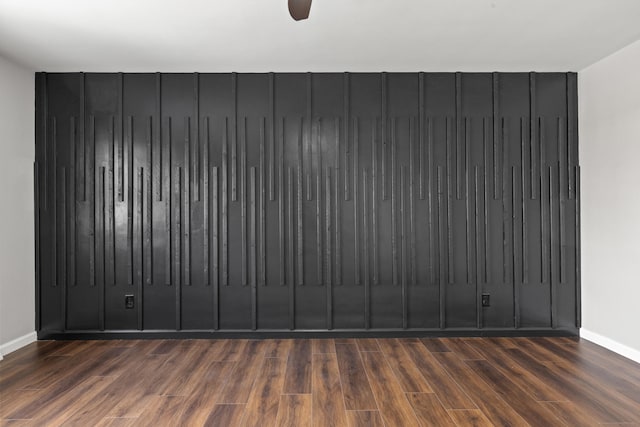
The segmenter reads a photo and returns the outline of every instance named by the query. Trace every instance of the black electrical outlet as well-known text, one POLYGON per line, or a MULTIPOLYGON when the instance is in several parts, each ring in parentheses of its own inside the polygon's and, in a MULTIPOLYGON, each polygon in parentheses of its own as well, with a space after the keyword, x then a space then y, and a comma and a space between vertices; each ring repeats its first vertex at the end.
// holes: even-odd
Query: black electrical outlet
POLYGON ((134 295, 125 295, 125 308, 128 309, 133 309, 134 307, 134 295))
POLYGON ((490 307, 490 294, 482 294, 482 307, 490 307))

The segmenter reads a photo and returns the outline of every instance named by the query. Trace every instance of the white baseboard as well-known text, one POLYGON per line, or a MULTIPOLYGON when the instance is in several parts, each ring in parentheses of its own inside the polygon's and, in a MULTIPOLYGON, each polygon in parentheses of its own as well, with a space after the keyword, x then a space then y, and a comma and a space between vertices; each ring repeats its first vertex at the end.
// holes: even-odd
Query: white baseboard
POLYGON ((35 331, 34 331, 3 344, 0 344, 0 360, 2 360, 3 356, 8 354, 21 348, 37 340, 37 335, 35 331))
POLYGON ((640 351, 620 343, 616 341, 591 331, 582 328, 580 331, 580 337, 606 348, 638 363, 640 363, 640 351))

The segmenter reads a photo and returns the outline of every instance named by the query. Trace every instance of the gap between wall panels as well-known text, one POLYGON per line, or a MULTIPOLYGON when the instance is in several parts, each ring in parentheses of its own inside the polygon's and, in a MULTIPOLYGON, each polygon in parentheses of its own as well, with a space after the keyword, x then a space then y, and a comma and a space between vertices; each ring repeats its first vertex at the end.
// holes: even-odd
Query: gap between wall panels
POLYGON ((36 232, 39 335, 107 331, 405 331, 451 333, 562 331, 575 334, 580 325, 579 216, 579 176, 575 73, 315 73, 218 74, 38 73, 36 80, 36 232), (481 306, 484 294, 490 294, 490 307, 481 306), (133 309, 124 306, 127 295, 133 296, 133 309))

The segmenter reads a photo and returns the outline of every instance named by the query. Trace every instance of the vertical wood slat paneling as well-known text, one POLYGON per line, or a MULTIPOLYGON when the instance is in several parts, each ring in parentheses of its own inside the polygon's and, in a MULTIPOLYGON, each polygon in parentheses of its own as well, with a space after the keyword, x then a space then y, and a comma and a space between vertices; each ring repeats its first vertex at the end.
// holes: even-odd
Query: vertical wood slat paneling
POLYGON ((397 122, 395 118, 391 122, 391 135, 390 139, 391 143, 391 177, 390 181, 391 203, 391 239, 392 263, 391 267, 392 271, 392 283, 395 287, 399 285, 398 277, 399 263, 398 254, 397 219, 396 208, 397 210, 396 177, 396 128, 397 122))
POLYGON ((484 264, 483 269, 484 273, 483 280, 486 284, 490 280, 489 269, 489 263, 488 263, 490 251, 489 224, 489 163, 489 159, 490 157, 488 151, 489 130, 488 119, 483 118, 483 151, 484 161, 483 174, 484 178, 483 185, 484 192, 483 203, 484 230, 484 251, 483 256, 484 264))
POLYGON ((350 200, 350 119, 350 77, 349 73, 344 73, 343 80, 343 141, 344 149, 343 147, 344 158, 343 162, 344 168, 344 176, 343 180, 344 184, 344 200, 346 201, 350 200))
POLYGON ((466 219, 465 223, 466 235, 466 282, 470 285, 472 282, 472 270, 471 272, 472 256, 471 217, 471 198, 469 195, 470 185, 470 170, 471 166, 470 157, 471 124, 469 119, 465 117, 464 120, 464 139, 465 143, 464 147, 465 157, 465 207, 466 219))
POLYGON ((511 170, 511 217, 511 250, 512 286, 513 298, 514 302, 513 309, 513 324, 516 329, 520 327, 520 287, 521 279, 518 275, 516 266, 519 258, 518 258, 516 249, 517 247, 516 219, 517 205, 516 206, 517 196, 517 176, 516 167, 512 165, 511 170))
MULTIPOLYGON (((428 222, 429 244, 429 261, 430 279, 431 283, 436 283, 437 269, 435 259, 436 255, 435 244, 434 217, 435 217, 433 207, 433 192, 434 181, 433 172, 435 165, 433 157, 433 121, 430 117, 427 121, 427 147, 428 163, 427 161, 428 170, 427 175, 428 181, 427 185, 428 189, 427 195, 428 201, 428 222)), ((437 176, 436 179, 440 179, 437 176)))
POLYGON ((275 102, 275 80, 274 73, 269 73, 269 119, 270 127, 269 150, 269 201, 275 201, 275 171, 276 167, 275 158, 276 134, 275 102))
POLYGON ((285 119, 283 116, 281 127, 279 156, 278 179, 278 214, 279 224, 278 228, 279 244, 279 274, 281 286, 285 286, 286 282, 285 263, 285 232, 284 223, 285 219, 284 192, 284 159, 285 137, 285 119))
MULTIPOLYGON (((143 259, 144 265, 142 280, 147 286, 153 284, 153 189, 154 191, 153 182, 153 118, 149 116, 148 127, 147 152, 147 158, 146 167, 143 171, 143 189, 147 189, 146 198, 143 198, 143 233, 141 237, 143 244, 144 255, 143 259)), ((140 288, 140 295, 142 292, 142 285, 140 288)))
MULTIPOLYGON (((333 298, 332 294, 333 278, 333 271, 332 266, 333 262, 332 247, 332 226, 335 227, 335 224, 332 225, 332 181, 331 166, 326 166, 325 180, 325 198, 325 241, 326 255, 325 259, 326 271, 326 282, 327 290, 326 294, 327 302, 327 329, 332 329, 333 307, 333 298)), ((336 173, 336 179, 339 174, 336 173)))
POLYGON ((217 166, 212 167, 211 183, 212 193, 211 200, 212 204, 211 213, 211 234, 212 232, 211 240, 212 266, 213 298, 213 326, 216 331, 219 327, 219 295, 220 291, 219 286, 219 223, 219 171, 217 166))
MULTIPOLYGON (((303 231, 304 227, 303 218, 303 146, 304 120, 301 118, 300 127, 298 134, 298 157, 297 180, 297 206, 296 210, 297 214, 297 269, 298 285, 301 286, 305 285, 304 278, 304 236, 303 231)), ((293 230, 293 224, 291 221, 290 226, 293 230)), ((293 258, 290 258, 290 262, 293 262, 293 258)), ((289 246, 293 247, 293 243, 289 246)))
POLYGON ((228 140, 228 118, 225 118, 222 139, 221 155, 222 159, 221 172, 221 225, 222 243, 221 266, 221 281, 224 286, 229 286, 229 275, 228 271, 229 267, 228 262, 229 251, 228 240, 228 184, 228 156, 227 152, 228 140))
POLYGON ((354 226, 354 263, 355 285, 361 285, 360 274, 361 270, 360 253, 360 233, 358 232, 359 228, 359 212, 358 208, 359 200, 359 148, 359 122, 357 117, 353 119, 352 131, 353 135, 353 200, 354 226))
POLYGON ((492 140, 493 166, 493 196, 494 200, 498 199, 500 194, 499 165, 499 153, 498 148, 500 134, 499 131, 500 127, 499 104, 500 79, 499 74, 494 72, 492 76, 492 116, 493 120, 492 131, 493 136, 492 140))
POLYGON ((204 123, 203 130, 204 131, 203 146, 202 186, 203 188, 202 193, 203 201, 202 205, 203 209, 203 281, 205 286, 211 286, 211 258, 210 254, 211 250, 210 215, 211 208, 210 205, 210 189, 209 184, 211 171, 209 166, 210 160, 209 156, 210 148, 210 118, 206 117, 203 122, 204 123))
POLYGON ((401 221, 400 232, 400 257, 402 261, 401 284, 402 312, 402 328, 406 329, 408 325, 407 298, 408 298, 407 285, 407 277, 406 230, 406 198, 405 194, 406 190, 406 167, 402 166, 400 170, 401 175, 400 200, 400 223, 401 221))
POLYGON ((581 227, 580 192, 580 166, 576 165, 573 172, 575 187, 574 186, 575 214, 574 222, 575 250, 574 257, 575 261, 574 265, 575 269, 575 312, 576 314, 575 323, 577 327, 581 327, 582 322, 581 307, 581 271, 580 267, 581 241, 580 225, 581 227))
MULTIPOLYGON (((128 273, 127 275, 128 285, 134 286, 134 270, 135 256, 133 248, 134 230, 133 218, 134 200, 133 186, 134 186, 134 126, 134 116, 128 116, 128 141, 126 161, 125 186, 125 198, 127 201, 127 220, 128 228, 127 241, 128 253, 127 261, 128 273)), ((93 132, 96 132, 93 126, 93 132)), ((90 120, 94 121, 94 117, 90 120)))
POLYGON ((444 207, 443 199, 444 197, 444 188, 442 166, 438 165, 436 171, 437 175, 437 202, 436 225, 438 232, 438 290, 439 312, 439 328, 443 330, 446 326, 446 315, 445 308, 446 290, 445 283, 447 275, 445 275, 446 269, 445 265, 443 261, 447 258, 443 256, 444 250, 443 224, 443 216, 442 211, 444 207))
POLYGON ((408 184, 409 200, 409 232, 410 247, 409 251, 410 263, 410 285, 416 285, 416 244, 415 221, 414 184, 414 165, 415 161, 414 157, 415 131, 415 125, 413 117, 410 120, 410 130, 409 143, 410 147, 408 184))
POLYGON ((181 264, 183 275, 182 284, 188 286, 192 286, 191 273, 191 210, 193 196, 191 175, 192 173, 192 146, 191 123, 190 117, 186 117, 184 123, 184 133, 185 137, 184 146, 184 164, 183 169, 184 173, 183 182, 184 188, 183 203, 184 201, 182 222, 183 226, 183 235, 182 250, 183 256, 181 264))
MULTIPOLYGON (((76 117, 72 116, 70 120, 70 129, 69 146, 70 160, 70 182, 72 183, 69 187, 69 208, 68 212, 69 220, 69 234, 71 239, 72 245, 69 255, 69 268, 71 272, 66 285, 74 288, 77 284, 77 265, 76 261, 77 243, 77 183, 77 176, 76 172, 77 166, 77 126, 76 117)), ((113 240, 114 244, 113 249, 112 258, 115 259, 115 234, 113 234, 113 240)), ((115 263, 113 260, 113 264, 114 284, 115 282, 115 263)), ((36 187, 39 185, 39 181, 35 179, 36 187)), ((112 138, 113 136, 113 121, 112 123, 112 138)), ((36 268, 39 270, 39 260, 36 268)), ((113 156, 110 163, 113 165, 113 156)), ((40 241, 38 236, 35 241, 40 241)), ((38 212, 38 208, 36 204, 36 212, 38 212)), ((38 248, 36 253, 40 253, 38 248)), ((39 271, 36 272, 38 278, 39 271)), ((39 277, 36 282, 39 283, 39 277)), ((115 228, 115 224, 112 233, 115 228)))
MULTIPOLYGON (((91 141, 90 148, 91 146, 90 155, 85 156, 85 161, 88 162, 87 171, 88 178, 86 178, 88 187, 92 189, 90 196, 88 196, 89 204, 89 282, 92 287, 96 286, 96 197, 98 192, 95 186, 96 177, 95 173, 96 165, 96 142, 95 115, 89 116, 89 136, 91 141)), ((56 123, 54 120, 53 139, 54 149, 57 145, 57 136, 56 123)), ((55 195, 57 187, 57 167, 54 177, 54 201, 58 199, 55 195)), ((55 237, 57 243, 57 214, 54 223, 55 237)), ((54 166, 56 168, 57 156, 54 156, 54 166)), ((58 274, 56 269, 56 282, 58 279, 58 274)), ((58 264, 56 255, 56 266, 58 264)))
MULTIPOLYGON (((377 117, 372 126, 372 139, 371 150, 372 154, 371 177, 371 221, 373 260, 372 258, 373 270, 373 277, 372 282, 374 286, 378 284, 379 280, 379 263, 378 240, 378 220, 377 215, 378 185, 377 181, 378 173, 378 139, 379 125, 377 117)), ((367 208, 365 204, 365 211, 367 208)))
POLYGON ((502 201, 503 213, 502 217, 503 221, 503 250, 502 254, 503 262, 503 283, 508 283, 510 278, 509 273, 509 255, 510 251, 509 246, 509 227, 511 215, 509 211, 509 191, 508 187, 509 183, 509 161, 510 151, 509 153, 510 142, 508 128, 509 124, 506 118, 502 118, 501 124, 502 146, 502 201))
MULTIPOLYGON (((288 279, 289 295, 289 329, 291 330, 295 329, 295 292, 296 282, 294 277, 295 273, 294 264, 294 242, 293 231, 294 227, 293 188, 293 172, 291 167, 289 166, 287 176, 287 209, 288 237, 289 237, 287 246, 288 250, 288 255, 287 260, 289 280, 288 279)), ((302 188, 301 183, 301 173, 298 169, 298 199, 301 199, 302 188)))
POLYGON ((538 154, 533 147, 534 141, 538 141, 540 128, 538 128, 536 106, 536 74, 532 72, 529 75, 529 91, 530 105, 529 109, 530 125, 530 157, 531 191, 530 193, 531 199, 537 199, 538 187, 540 184, 538 177, 538 167, 536 159, 536 154, 538 154))
MULTIPOLYGON (((116 150, 115 131, 116 133, 115 122, 115 117, 112 116, 110 122, 110 142, 111 146, 109 152, 109 199, 110 197, 109 207, 107 211, 108 215, 110 241, 109 258, 108 262, 111 274, 111 286, 115 286, 117 281, 117 273, 116 256, 117 250, 116 225, 116 200, 117 196, 116 181, 116 174, 115 170, 116 160, 115 156, 116 150)), ((75 230, 75 225, 72 226, 73 228, 72 234, 74 249, 73 253, 75 253, 77 242, 77 238, 75 230)), ((75 221, 75 193, 74 195, 73 208, 71 218, 73 224, 75 221)), ((76 276, 75 257, 76 256, 72 255, 72 267, 73 275, 76 276)), ((75 143, 74 145, 74 154, 75 152, 75 143)))
POLYGON ((251 269, 250 272, 251 298, 251 325, 252 330, 257 330, 257 284, 258 280, 257 273, 257 246, 256 242, 257 226, 257 206, 256 199, 257 195, 256 180, 256 167, 250 167, 250 203, 249 207, 250 213, 250 228, 249 232, 250 236, 249 255, 251 269))
POLYGON ((463 142, 464 120, 462 116, 462 80, 461 73, 457 72, 455 75, 455 163, 456 179, 456 199, 460 200, 463 196, 462 195, 464 181, 462 176, 464 168, 464 162, 463 151, 461 146, 463 142))
POLYGON ((419 72, 419 99, 418 103, 419 107, 419 134, 418 138, 419 142, 419 198, 424 201, 425 198, 425 193, 424 158, 425 154, 424 151, 425 129, 425 103, 424 72, 419 72))
POLYGON ((529 269, 528 239, 527 214, 526 179, 526 147, 525 126, 526 128, 525 118, 521 118, 520 123, 521 157, 520 161, 521 173, 521 215, 522 219, 521 236, 521 257, 520 257, 522 266, 521 271, 521 279, 522 283, 528 283, 529 269))
POLYGON ((241 266, 242 286, 248 286, 247 245, 247 176, 246 171, 247 163, 246 148, 248 136, 247 133, 247 119, 245 116, 242 122, 242 131, 240 141, 240 148, 241 152, 240 157, 240 185, 241 221, 241 266))
POLYGON ((482 268, 480 265, 480 255, 481 249, 479 209, 480 204, 479 197, 479 183, 480 179, 479 174, 479 166, 475 164, 473 178, 474 198, 474 220, 475 242, 475 269, 474 282, 476 294, 476 328, 481 329, 482 327, 482 283, 481 276, 482 268))
POLYGON ((172 219, 171 215, 172 199, 172 175, 171 171, 172 165, 172 133, 171 118, 167 118, 166 123, 166 128, 163 134, 167 142, 163 142, 164 149, 166 152, 165 159, 163 164, 165 181, 163 187, 164 196, 165 222, 165 269, 164 273, 165 277, 165 284, 170 287, 172 283, 173 266, 172 261, 172 219))
POLYGON ((266 207, 265 203, 266 193, 266 178, 265 155, 266 133, 266 119, 262 117, 260 131, 260 149, 259 172, 259 180, 260 184, 259 197, 260 221, 260 227, 259 260, 260 268, 259 266, 260 276, 259 281, 262 286, 266 286, 266 256, 266 207))
POLYGON ((446 210, 447 214, 446 224, 447 236, 447 279, 449 284, 454 284, 454 258, 453 235, 453 205, 452 201, 453 197, 452 171, 453 167, 452 162, 452 155, 451 153, 453 146, 451 125, 448 116, 445 123, 446 129, 445 145, 446 143, 446 163, 445 167, 447 176, 446 194, 447 200, 446 210))
POLYGON ((97 107, 95 96, 110 96, 94 89, 99 79, 80 73, 74 84, 79 96, 70 113, 62 108, 66 103, 48 86, 37 94, 52 106, 39 137, 34 175, 38 197, 36 231, 39 316, 50 299, 60 306, 64 319, 76 319, 80 295, 71 289, 95 288, 85 302, 96 310, 95 330, 105 329, 108 322, 143 330, 175 303, 175 323, 178 330, 191 321, 194 310, 208 310, 213 329, 260 329, 262 324, 278 324, 267 311, 277 307, 277 292, 256 289, 274 282, 289 286, 289 317, 281 326, 295 329, 319 314, 296 312, 297 304, 322 303, 320 328, 352 328, 353 319, 364 319, 363 328, 393 327, 406 328, 420 318, 442 328, 458 323, 455 298, 476 298, 476 316, 466 316, 469 328, 494 327, 491 313, 513 310, 513 327, 531 327, 532 305, 547 304, 552 328, 564 328, 569 309, 579 323, 579 285, 569 300, 563 286, 579 283, 579 252, 569 253, 579 242, 579 223, 578 188, 575 124, 575 77, 571 74, 486 75, 486 111, 480 111, 466 92, 476 84, 476 78, 457 72, 446 88, 433 85, 442 76, 425 73, 410 75, 281 75, 271 73, 263 78, 264 93, 255 99, 260 108, 238 116, 238 94, 247 95, 245 76, 192 74, 178 93, 172 76, 157 73, 144 76, 148 89, 143 90, 124 73, 113 74, 113 107, 97 107), (418 284, 438 296, 429 309, 415 303, 413 288, 418 284), (528 94, 528 111, 510 112, 515 84, 528 94), (121 291, 136 294, 135 311, 116 310, 121 291), (399 102, 398 83, 410 78, 419 92, 399 102), (497 307, 487 312, 481 306, 482 292, 499 293, 497 307), (295 287, 310 281, 327 289, 296 294, 295 287), (566 91, 551 95, 547 87, 549 79, 563 83, 566 91), (229 271, 238 272, 245 290, 218 287, 235 284, 229 271), (168 294, 150 287, 158 280, 177 287, 168 294), (370 108, 362 94, 372 90, 381 106, 370 108), (300 77, 303 93, 288 92, 288 83, 300 77), (550 95, 567 110, 547 112, 550 95), (135 103, 143 96, 154 100, 143 113, 135 103), (169 97, 183 96, 185 108, 174 110, 169 97), (544 284, 531 301, 525 284, 544 284), (56 290, 53 300, 39 293, 44 283, 56 290), (502 286, 495 286, 491 277, 502 269, 502 286), (290 112, 297 101, 302 104, 302 115, 290 112), (337 76, 335 94, 325 84, 337 76), (211 79, 222 83, 212 92, 211 79), (381 311, 380 298, 391 304, 381 311))
POLYGON ((362 229, 364 254, 364 318, 365 320, 364 329, 370 329, 371 320, 370 307, 369 301, 371 297, 370 288, 371 282, 370 284, 369 266, 370 262, 369 255, 369 234, 368 229, 369 225, 368 192, 368 173, 367 168, 364 168, 362 172, 362 198, 363 214, 362 229))
POLYGON ((335 122, 335 149, 334 153, 335 157, 335 172, 335 203, 334 201, 335 213, 334 227, 335 233, 335 284, 339 287, 342 283, 342 226, 341 219, 342 215, 341 208, 341 199, 340 182, 341 174, 340 163, 341 141, 345 140, 340 135, 340 120, 338 117, 335 122))

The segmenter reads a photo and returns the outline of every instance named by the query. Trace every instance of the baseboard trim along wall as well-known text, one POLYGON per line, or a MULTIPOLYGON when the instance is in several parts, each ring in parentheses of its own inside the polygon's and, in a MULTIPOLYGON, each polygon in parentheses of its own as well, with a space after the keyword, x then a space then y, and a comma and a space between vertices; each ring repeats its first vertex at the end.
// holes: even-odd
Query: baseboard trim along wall
POLYGON ((606 348, 638 363, 640 363, 640 351, 620 343, 614 340, 583 328, 580 331, 580 336, 584 339, 606 348))
POLYGON ((4 344, 0 344, 0 361, 6 355, 23 347, 38 340, 37 333, 34 331, 17 338, 4 344))

